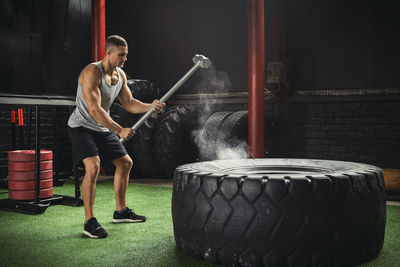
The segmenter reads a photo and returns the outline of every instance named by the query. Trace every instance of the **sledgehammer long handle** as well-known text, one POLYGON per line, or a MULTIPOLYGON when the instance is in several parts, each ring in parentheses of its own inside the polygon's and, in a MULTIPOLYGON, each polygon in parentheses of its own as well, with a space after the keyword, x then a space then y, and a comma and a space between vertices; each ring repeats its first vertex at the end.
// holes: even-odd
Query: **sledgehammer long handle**
MULTIPOLYGON (((200 62, 199 62, 193 66, 175 85, 158 101, 162 103, 164 102, 172 96, 183 84, 189 77, 193 75, 193 74, 200 66, 200 62)), ((149 111, 142 117, 144 117, 149 113, 155 109, 153 109, 149 111)), ((134 128, 139 122, 132 127, 135 131, 135 128, 134 128)))
MULTIPOLYGON (((199 61, 169 90, 169 91, 158 101, 162 103, 164 102, 172 96, 183 84, 190 76, 192 76, 195 71, 200 67, 201 62, 199 61)), ((153 107, 152 109, 147 112, 140 118, 138 122, 136 122, 132 128, 136 132, 141 126, 152 114, 155 111, 153 107)), ((125 142, 125 139, 120 138, 120 142, 125 142)))

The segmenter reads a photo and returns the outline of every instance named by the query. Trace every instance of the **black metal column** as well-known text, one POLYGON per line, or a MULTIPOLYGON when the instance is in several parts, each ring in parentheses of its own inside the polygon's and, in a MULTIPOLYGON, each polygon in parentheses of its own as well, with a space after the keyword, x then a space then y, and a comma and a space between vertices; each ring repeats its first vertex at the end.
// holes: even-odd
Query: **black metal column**
POLYGON ((35 106, 35 122, 36 120, 35 129, 35 177, 35 192, 34 205, 36 206, 39 204, 40 200, 40 113, 39 115, 40 110, 39 106, 35 106))
POLYGON ((15 125, 15 121, 11 123, 11 127, 12 143, 12 150, 16 150, 16 134, 15 125))
POLYGON ((32 132, 32 108, 30 107, 28 107, 28 115, 29 113, 28 122, 28 133, 27 148, 29 149, 31 148, 32 132))

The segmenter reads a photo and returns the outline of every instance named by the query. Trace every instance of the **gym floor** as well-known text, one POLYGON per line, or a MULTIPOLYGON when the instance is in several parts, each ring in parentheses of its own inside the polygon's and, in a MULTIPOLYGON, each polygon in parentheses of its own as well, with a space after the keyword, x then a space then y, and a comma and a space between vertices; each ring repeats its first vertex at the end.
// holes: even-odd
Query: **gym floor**
MULTIPOLYGON (((204 262, 191 258, 176 250, 171 217, 171 196, 172 192, 171 181, 159 180, 144 180, 138 179, 128 187, 127 199, 130 207, 140 214, 146 215, 148 219, 147 223, 115 225, 111 223, 115 202, 112 180, 112 176, 101 176, 98 182, 95 212, 98 219, 104 226, 109 233, 109 237, 102 240, 96 240, 87 238, 82 235, 83 225, 83 207, 51 206, 41 215, 28 215, 0 210, 0 261, 2 266, 214 266, 204 262)), ((384 247, 377 258, 360 266, 400 266, 400 257, 398 252, 400 248, 400 207, 398 202, 389 202, 388 206, 386 231, 384 247)), ((72 195, 75 190, 71 179, 63 187, 53 187, 56 194, 72 195)), ((0 198, 7 198, 5 193, 0 198)))

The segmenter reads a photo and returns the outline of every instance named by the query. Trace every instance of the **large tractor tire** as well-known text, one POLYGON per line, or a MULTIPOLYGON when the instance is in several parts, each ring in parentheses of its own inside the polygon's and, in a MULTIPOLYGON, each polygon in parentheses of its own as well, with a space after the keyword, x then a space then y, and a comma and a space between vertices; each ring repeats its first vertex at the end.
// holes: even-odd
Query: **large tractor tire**
POLYGON ((246 159, 242 160, 213 161, 201 162, 180 166, 175 169, 172 202, 172 213, 175 239, 178 249, 193 257, 215 263, 231 266, 354 266, 370 260, 377 256, 383 246, 386 220, 386 198, 382 170, 374 166, 357 163, 337 161, 297 159, 246 159))
POLYGON ((229 144, 234 145, 239 141, 247 141, 248 135, 248 113, 247 109, 242 111, 236 111, 231 114, 224 120, 220 126, 220 132, 221 136, 219 138, 227 141, 229 144))
POLYGON ((154 153, 158 165, 162 173, 164 178, 172 178, 175 168, 180 165, 192 162, 198 161, 198 149, 195 143, 194 143, 193 130, 197 129, 198 123, 197 116, 194 107, 186 105, 179 105, 171 108, 165 113, 160 115, 157 125, 154 137, 154 153))
MULTIPOLYGON (((201 140, 197 143, 201 144, 200 155, 201 161, 235 158, 247 158, 248 144, 248 110, 240 110, 242 111, 230 112, 217 112, 210 116, 205 123, 201 133, 201 140), (229 152, 233 152, 231 156, 229 152)), ((271 145, 267 138, 270 136, 270 128, 265 136, 265 151, 270 151, 267 147, 271 145)), ((265 124, 269 126, 267 119, 266 119, 265 124)))
POLYGON ((198 133, 195 140, 199 147, 199 158, 201 161, 212 160, 217 159, 217 151, 214 143, 221 142, 219 139, 220 133, 221 125, 224 120, 232 114, 231 112, 220 111, 222 112, 217 112, 211 115, 206 121, 202 129, 198 133))

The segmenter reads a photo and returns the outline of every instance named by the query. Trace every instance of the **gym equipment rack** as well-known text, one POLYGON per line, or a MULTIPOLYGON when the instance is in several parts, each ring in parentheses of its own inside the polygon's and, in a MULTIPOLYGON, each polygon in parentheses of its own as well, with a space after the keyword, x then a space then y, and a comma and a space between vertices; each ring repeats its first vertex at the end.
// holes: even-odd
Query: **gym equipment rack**
POLYGON ((39 214, 44 213, 47 208, 51 205, 55 205, 57 204, 71 206, 79 206, 83 205, 80 189, 79 174, 74 151, 73 154, 74 181, 75 185, 75 196, 55 195, 49 198, 40 199, 40 145, 41 147, 40 138, 40 106, 67 106, 71 108, 75 106, 75 100, 73 97, 61 96, 48 96, 5 94, 0 94, 0 104, 5 105, 21 105, 33 107, 35 108, 35 117, 36 121, 35 130, 35 196, 33 201, 25 201, 6 199, 0 199, 0 210, 14 211, 29 214, 39 214))

